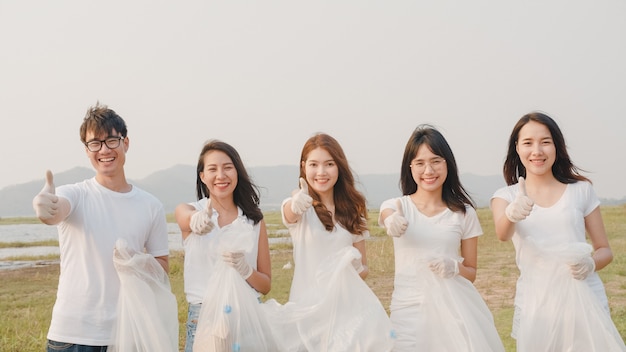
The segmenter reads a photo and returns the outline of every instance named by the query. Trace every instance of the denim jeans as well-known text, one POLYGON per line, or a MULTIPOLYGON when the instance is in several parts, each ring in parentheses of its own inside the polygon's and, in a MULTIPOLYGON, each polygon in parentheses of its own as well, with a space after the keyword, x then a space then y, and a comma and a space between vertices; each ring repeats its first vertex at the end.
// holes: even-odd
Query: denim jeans
POLYGON ((107 346, 90 346, 80 345, 69 343, 61 342, 50 340, 48 340, 47 345, 47 352, 107 352, 107 346))
POLYGON ((196 330, 201 304, 188 304, 188 317, 186 325, 186 335, 185 352, 192 352, 193 348, 194 338, 195 338, 196 330))

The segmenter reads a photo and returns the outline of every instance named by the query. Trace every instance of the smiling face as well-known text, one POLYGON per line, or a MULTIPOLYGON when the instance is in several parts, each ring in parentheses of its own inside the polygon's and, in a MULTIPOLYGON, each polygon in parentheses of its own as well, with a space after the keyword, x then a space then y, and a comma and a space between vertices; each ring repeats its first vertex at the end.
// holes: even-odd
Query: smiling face
MULTIPOLYGON (((100 151, 92 152, 86 147, 85 148, 86 154, 95 170, 98 178, 102 177, 111 178, 118 176, 124 177, 124 173, 123 169, 125 162, 125 155, 129 146, 129 141, 127 137, 122 139, 118 147, 114 148, 110 148, 103 142, 100 151)), ((86 142, 106 140, 111 137, 121 137, 121 134, 114 130, 109 134, 95 135, 93 131, 88 131, 86 134, 86 142)))
POLYGON ((322 196, 332 196, 333 194, 334 186, 338 179, 338 167, 335 161, 327 150, 319 147, 314 149, 308 154, 306 159, 303 163, 307 182, 316 192, 322 196))
POLYGON ((548 173, 552 174, 552 167, 556 159, 556 148, 552 136, 548 127, 543 124, 534 121, 530 121, 520 129, 516 146, 516 150, 523 165, 526 169, 527 174, 531 174, 542 175, 548 173))
POLYGON ((224 152, 217 150, 208 151, 204 156, 204 169, 200 173, 200 177, 202 181, 207 187, 212 198, 216 199, 233 198, 233 193, 237 185, 238 175, 235 165, 229 156, 224 152))
POLYGON ((416 156, 411 162, 410 166, 413 179, 417 185, 419 190, 432 192, 441 190, 446 179, 448 171, 447 168, 446 160, 442 157, 433 153, 428 145, 424 144, 419 146, 416 156))

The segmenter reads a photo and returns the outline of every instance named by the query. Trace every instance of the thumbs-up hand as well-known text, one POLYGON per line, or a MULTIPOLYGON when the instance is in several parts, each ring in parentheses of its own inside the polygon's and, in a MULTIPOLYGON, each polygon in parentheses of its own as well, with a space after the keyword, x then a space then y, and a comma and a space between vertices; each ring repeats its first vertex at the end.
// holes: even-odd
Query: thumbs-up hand
POLYGON ((513 223, 519 222, 527 217, 530 213, 534 204, 533 200, 528 197, 526 192, 525 181, 523 177, 519 177, 519 187, 518 192, 515 199, 506 207, 505 212, 506 217, 513 223))
POLYGON ((396 208, 397 210, 386 218, 385 217, 384 224, 388 235, 394 237, 400 237, 405 233, 408 226, 408 222, 404 215, 403 211, 402 204, 399 198, 396 201, 396 208))
POLYGON ((198 235, 204 235, 210 232, 214 229, 215 225, 212 220, 212 216, 213 210, 211 206, 211 198, 209 198, 206 205, 205 209, 196 212, 191 216, 190 223, 190 228, 192 232, 198 235))
POLYGON ((34 197, 33 202, 33 207, 36 213, 37 217, 41 220, 47 220, 53 218, 57 214, 58 208, 58 198, 55 194, 55 188, 53 180, 53 175, 51 171, 47 169, 46 174, 46 181, 44 186, 40 192, 34 197))
POLYGON ((308 185, 305 179, 301 177, 299 181, 300 183, 300 189, 295 192, 292 197, 291 202, 291 210, 294 214, 299 215, 303 214, 307 209, 311 207, 312 203, 312 198, 309 194, 308 189, 308 185))

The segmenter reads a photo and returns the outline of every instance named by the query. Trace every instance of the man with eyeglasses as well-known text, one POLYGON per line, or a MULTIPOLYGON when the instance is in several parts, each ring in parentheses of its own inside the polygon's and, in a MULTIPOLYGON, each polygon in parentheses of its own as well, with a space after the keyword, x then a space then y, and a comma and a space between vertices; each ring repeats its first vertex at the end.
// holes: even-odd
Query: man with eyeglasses
POLYGON ((138 253, 147 253, 153 256, 167 273, 169 269, 168 262, 168 237, 165 213, 162 203, 152 195, 127 182, 124 171, 125 157, 129 147, 126 122, 107 106, 98 104, 88 109, 80 129, 80 137, 85 147, 85 152, 96 172, 94 177, 78 183, 61 186, 55 189, 52 173, 47 170, 45 186, 33 199, 33 206, 40 221, 49 225, 58 225, 60 256, 60 272, 57 296, 48 333, 48 351, 105 351, 112 342, 116 320, 120 282, 113 261, 116 240, 121 239, 126 240, 128 248, 138 253))

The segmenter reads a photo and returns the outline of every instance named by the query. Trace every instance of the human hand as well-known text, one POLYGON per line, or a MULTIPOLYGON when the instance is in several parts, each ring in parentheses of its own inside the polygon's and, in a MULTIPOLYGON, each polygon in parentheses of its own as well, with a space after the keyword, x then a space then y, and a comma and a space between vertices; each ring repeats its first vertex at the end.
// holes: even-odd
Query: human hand
POLYGON ((577 280, 582 280, 586 279, 589 275, 595 271, 596 266, 593 257, 589 256, 585 256, 575 263, 570 265, 570 270, 573 277, 577 280))
POLYGON ((33 202, 33 207, 35 211, 38 218, 42 220, 52 219, 57 214, 58 206, 58 198, 55 194, 55 186, 53 180, 53 175, 51 171, 47 169, 46 174, 46 180, 44 186, 40 192, 34 197, 33 202))
POLYGON ((400 237, 405 233, 408 226, 408 222, 404 215, 402 205, 400 199, 396 199, 396 211, 390 215, 384 220, 384 224, 387 231, 387 235, 394 237, 400 237))
POLYGON ((291 210, 294 214, 299 215, 303 214, 312 204, 312 197, 310 197, 308 190, 308 186, 306 180, 302 176, 299 180, 300 184, 300 189, 293 194, 291 201, 291 210))
POLYGON ((530 213, 534 204, 533 200, 528 197, 526 192, 525 181, 523 177, 519 177, 519 188, 515 200, 508 205, 505 210, 505 214, 508 219, 513 223, 515 223, 525 219, 530 213))
POLYGON ((354 268, 358 274, 359 274, 364 271, 365 268, 363 264, 362 263, 361 258, 354 258, 351 263, 354 268))
POLYGON ((433 272, 441 277, 446 279, 451 278, 459 274, 459 261, 449 257, 441 257, 432 259, 429 263, 429 267, 433 272))
POLYGON ((222 257, 223 261, 228 265, 233 268, 246 280, 252 275, 253 271, 252 267, 246 262, 244 252, 240 251, 235 252, 223 252, 222 257))
POLYGON ((206 205, 205 209, 196 212, 191 216, 190 223, 190 227, 193 233, 200 235, 204 235, 210 232, 214 229, 215 225, 212 220, 212 215, 211 198, 209 198, 206 205))
POLYGON ((122 260, 127 260, 138 254, 138 252, 132 248, 128 246, 128 244, 126 240, 121 238, 116 241, 114 248, 114 258, 116 258, 122 260))

